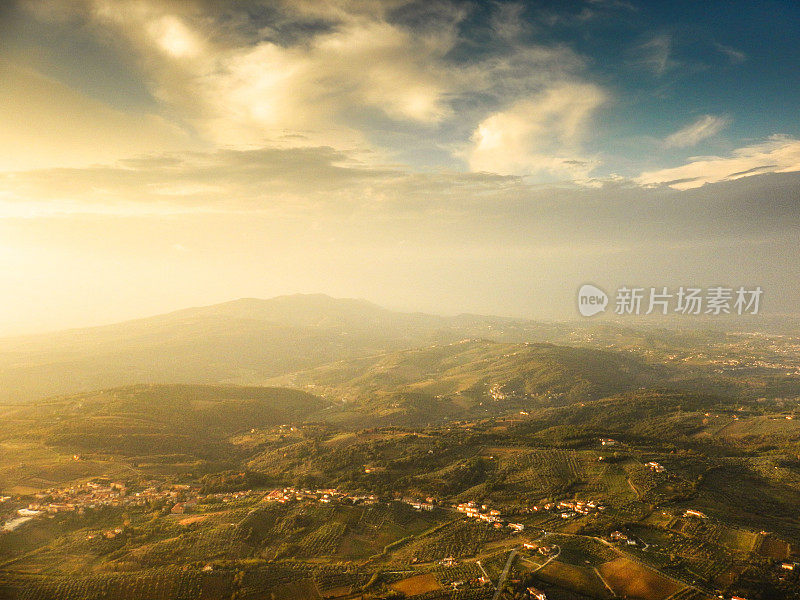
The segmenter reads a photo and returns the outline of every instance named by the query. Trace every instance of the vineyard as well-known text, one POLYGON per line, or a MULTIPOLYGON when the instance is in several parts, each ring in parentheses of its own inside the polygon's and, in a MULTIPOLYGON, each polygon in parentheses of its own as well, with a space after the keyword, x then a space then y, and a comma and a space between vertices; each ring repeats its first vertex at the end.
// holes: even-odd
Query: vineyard
POLYGON ((459 520, 450 523, 438 529, 433 533, 412 541, 397 554, 398 559, 422 563, 441 560, 447 557, 460 558, 474 556, 485 543, 494 539, 501 539, 503 534, 499 534, 486 524, 472 521, 459 520))
POLYGON ((148 567, 175 561, 175 557, 180 557, 180 562, 185 563, 225 559, 230 560, 246 557, 249 553, 248 547, 236 538, 236 526, 231 524, 212 527, 204 527, 172 538, 141 546, 131 551, 128 556, 144 567, 148 567))
POLYGON ((233 573, 208 574, 177 567, 162 567, 157 569, 140 572, 79 577, 47 578, 48 579, 32 578, 19 579, 15 583, 20 592, 19 600, 103 600, 109 598, 121 600, 161 600, 168 598, 175 600, 192 600, 202 596, 216 600, 231 596, 233 573))
POLYGON ((596 479, 597 468, 595 466, 596 459, 592 452, 580 452, 557 449, 543 449, 515 452, 510 456, 501 457, 500 469, 503 473, 506 487, 517 489, 524 489, 529 500, 535 501, 563 493, 579 482, 585 483, 596 479))
POLYGON ((335 554, 338 548, 346 529, 345 524, 336 522, 324 524, 320 527, 304 537, 298 546, 298 551, 297 556, 304 557, 318 557, 331 555, 335 554))

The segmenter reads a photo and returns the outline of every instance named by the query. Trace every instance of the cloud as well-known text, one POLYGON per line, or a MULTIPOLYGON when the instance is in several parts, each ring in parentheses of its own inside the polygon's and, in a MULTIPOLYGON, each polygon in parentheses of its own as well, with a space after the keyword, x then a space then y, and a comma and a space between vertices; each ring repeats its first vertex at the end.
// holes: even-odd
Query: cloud
MULTIPOLYGON (((733 173, 727 180, 681 191, 665 185, 646 186, 623 180, 602 182, 592 188, 573 184, 534 185, 517 176, 449 171, 421 173, 397 166, 381 168, 365 164, 331 148, 224 150, 206 153, 172 153, 122 161, 114 165, 0 174, 0 227, 12 227, 18 221, 65 222, 112 218, 133 223, 178 224, 206 220, 220 246, 238 243, 238 232, 213 229, 214 221, 259 221, 270 234, 300 232, 316 245, 315 230, 348 243, 367 240, 374 246, 402 240, 420 249, 445 246, 495 252, 503 248, 533 248, 582 240, 593 246, 655 246, 713 240, 767 239, 796 234, 800 213, 795 199, 800 189, 800 173, 733 173)), ((170 239, 192 249, 197 241, 177 235, 170 239)), ((800 142, 793 141, 795 162, 800 167, 800 142)), ((781 160, 776 145, 767 160, 781 160)), ((729 165, 727 173, 748 165, 729 165)), ((145 242, 132 240, 133 249, 145 242)))
POLYGON ((634 64, 649 71, 658 76, 662 76, 670 69, 674 66, 674 61, 670 59, 672 48, 672 36, 668 34, 661 34, 653 37, 635 48, 633 52, 634 58, 634 64))
POLYGON ((223 22, 236 20, 229 12, 220 15, 204 4, 119 0, 87 0, 86 17, 107 33, 111 28, 136 50, 156 97, 181 114, 209 140, 220 145, 261 145, 288 132, 303 134, 311 145, 335 143, 350 146, 365 142, 362 133, 349 122, 349 112, 371 108, 390 119, 426 124, 438 122, 452 113, 447 100, 455 82, 442 58, 454 45, 459 12, 441 14, 435 31, 408 28, 384 19, 389 5, 375 2, 355 3, 328 2, 275 4, 272 21, 253 35, 223 22), (297 33, 291 43, 284 39, 283 32, 293 28, 297 33))
POLYGON ((747 55, 743 52, 735 48, 719 43, 715 43, 714 46, 717 50, 727 57, 732 64, 741 64, 747 59, 747 55))
POLYGON ((728 116, 703 115, 694 122, 679 130, 665 138, 664 143, 665 147, 670 148, 680 148, 693 146, 704 140, 717 134, 731 124, 731 120, 728 116))
POLYGON ((524 16, 525 6, 517 2, 509 2, 507 3, 499 4, 491 19, 491 26, 493 31, 499 38, 513 43, 517 41, 523 33, 527 31, 528 27, 525 21, 524 16))
POLYGON ((586 178, 595 165, 595 161, 582 155, 581 145, 594 112, 608 99, 605 92, 596 85, 581 83, 561 83, 553 86, 538 94, 516 102, 507 108, 488 117, 479 124, 472 137, 473 145, 468 154, 469 167, 474 171, 483 171, 501 174, 548 174, 563 177, 586 178))
POLYGON ((776 135, 763 142, 734 150, 729 156, 722 157, 718 156, 696 157, 686 164, 677 167, 644 172, 636 179, 639 183, 647 185, 658 184, 665 184, 677 189, 690 189, 709 183, 742 178, 758 174, 800 171, 800 140, 782 135, 776 135))
POLYGON ((108 214, 167 214, 197 211, 224 211, 305 210, 310 206, 338 207, 343 210, 375 182, 392 179, 399 171, 372 166, 368 167, 340 152, 326 147, 313 148, 266 148, 250 150, 221 150, 209 153, 190 152, 153 155, 119 161, 115 164, 70 168, 44 169, 0 174, 0 198, 5 197, 7 207, 15 202, 31 208, 35 206, 42 214, 82 212, 108 214))
MULTIPOLYGON (((405 0, 345 2, 333 1, 274 2, 268 9, 248 10, 249 4, 139 0, 79 0, 54 8, 52 0, 27 0, 26 5, 39 19, 48 19, 52 7, 58 20, 95 32, 95 36, 135 57, 150 93, 158 102, 160 114, 212 146, 237 148, 330 146, 351 152, 360 150, 362 159, 387 160, 392 152, 406 152, 408 139, 425 151, 443 152, 435 135, 464 143, 480 122, 516 102, 543 96, 566 80, 581 86, 585 60, 566 46, 537 44, 521 40, 520 5, 502 4, 494 8, 493 33, 498 40, 466 58, 462 50, 471 43, 461 30, 470 5, 453 2, 422 3, 405 0)), ((566 115, 552 121, 559 131, 544 132, 545 119, 537 124, 540 136, 563 140, 566 115)), ((561 170, 562 158, 585 161, 585 156, 555 157, 549 170, 561 170)))

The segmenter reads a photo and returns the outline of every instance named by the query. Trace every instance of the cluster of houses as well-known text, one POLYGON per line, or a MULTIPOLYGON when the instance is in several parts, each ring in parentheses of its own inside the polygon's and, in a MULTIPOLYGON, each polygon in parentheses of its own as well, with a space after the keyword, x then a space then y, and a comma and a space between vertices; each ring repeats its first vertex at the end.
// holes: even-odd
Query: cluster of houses
POLYGON ((27 510, 42 513, 54 514, 64 512, 81 511, 87 508, 96 508, 104 506, 124 506, 134 504, 135 498, 128 496, 128 491, 124 483, 102 483, 91 481, 90 482, 65 488, 55 488, 36 493, 34 502, 29 503, 27 510))
POLYGON ((650 462, 646 463, 645 467, 646 466, 652 471, 658 473, 662 473, 666 470, 660 463, 653 461, 650 462))
POLYGON ((181 484, 161 486, 154 485, 137 492, 130 491, 124 483, 88 481, 90 482, 63 488, 53 488, 36 493, 32 502, 16 512, 23 517, 32 517, 72 512, 83 514, 86 509, 95 509, 103 507, 122 507, 147 506, 161 502, 171 505, 171 514, 182 514, 195 507, 202 498, 228 503, 252 495, 252 490, 211 494, 201 497, 199 487, 181 484))
POLYGON ((492 509, 485 505, 478 505, 471 500, 470 502, 458 504, 454 508, 468 517, 483 521, 490 524, 499 529, 505 526, 516 532, 522 532, 524 529, 524 524, 520 523, 512 523, 502 519, 500 511, 496 509, 492 509))
POLYGON ((373 494, 368 495, 362 494, 352 494, 340 491, 335 488, 319 489, 314 490, 308 489, 299 489, 291 487, 272 490, 265 495, 262 500, 266 502, 283 504, 304 501, 325 504, 336 502, 342 502, 353 504, 371 505, 378 503, 378 497, 373 494))
POLYGON ((597 511, 602 511, 606 510, 606 506, 593 500, 564 500, 557 502, 552 502, 539 506, 533 506, 533 511, 548 511, 557 512, 564 519, 569 519, 577 517, 581 515, 587 515, 597 511))
POLYGON ((622 532, 618 531, 614 531, 609 535, 609 539, 613 542, 618 542, 623 543, 629 546, 636 546, 637 542, 626 534, 622 532))
POLYGON ((124 532, 124 528, 120 527, 115 528, 99 532, 91 533, 87 534, 87 540, 91 541, 98 539, 106 539, 110 540, 115 538, 120 535, 124 532))

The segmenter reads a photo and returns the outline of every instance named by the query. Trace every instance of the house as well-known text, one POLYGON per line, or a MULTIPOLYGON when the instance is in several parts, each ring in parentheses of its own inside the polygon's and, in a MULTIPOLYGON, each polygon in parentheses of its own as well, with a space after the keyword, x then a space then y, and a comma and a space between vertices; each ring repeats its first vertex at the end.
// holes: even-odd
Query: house
POLYGON ((547 600, 546 594, 536 588, 531 586, 531 587, 526 588, 530 598, 537 600, 547 600))
POLYGON ((684 517, 694 517, 702 519, 707 519, 707 516, 703 513, 699 511, 693 509, 689 509, 684 512, 684 517))

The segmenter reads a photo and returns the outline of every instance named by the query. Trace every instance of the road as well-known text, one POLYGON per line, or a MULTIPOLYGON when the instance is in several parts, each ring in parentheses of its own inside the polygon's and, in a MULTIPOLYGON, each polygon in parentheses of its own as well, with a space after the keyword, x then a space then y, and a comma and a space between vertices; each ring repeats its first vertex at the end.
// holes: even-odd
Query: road
POLYGON ((480 560, 477 560, 476 563, 479 567, 483 573, 484 577, 491 582, 491 578, 490 577, 483 566, 480 560))
POLYGON ((561 552, 560 546, 556 545, 555 547, 558 549, 556 554, 548 558, 545 562, 540 565, 531 561, 525 561, 537 566, 530 572, 532 574, 537 572, 545 567, 560 556, 561 552))
POLYGON ((492 600, 498 600, 502 592, 504 583, 514 559, 518 552, 518 548, 512 549, 506 562, 497 584, 495 593, 492 600))

